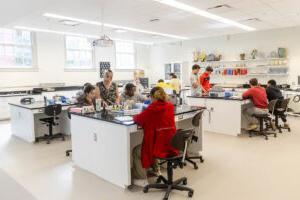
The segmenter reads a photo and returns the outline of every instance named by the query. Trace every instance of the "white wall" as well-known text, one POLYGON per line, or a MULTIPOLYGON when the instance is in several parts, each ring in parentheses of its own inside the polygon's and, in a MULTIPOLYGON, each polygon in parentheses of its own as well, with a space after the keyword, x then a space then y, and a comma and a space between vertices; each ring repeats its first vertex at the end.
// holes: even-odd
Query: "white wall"
MULTIPOLYGON (((222 54, 224 60, 234 60, 239 59, 239 54, 243 52, 250 53, 254 49, 267 53, 275 50, 279 47, 284 47, 288 48, 288 54, 290 70, 288 79, 277 77, 276 78, 279 82, 286 81, 291 84, 298 84, 298 75, 300 75, 300 27, 255 32, 233 35, 229 38, 226 36, 207 38, 190 40, 182 42, 182 44, 178 43, 177 45, 173 44, 167 44, 157 45, 152 48, 150 57, 151 69, 150 73, 151 81, 154 82, 160 78, 164 78, 164 64, 170 62, 179 61, 183 62, 188 61, 192 67, 193 50, 205 50, 207 54, 212 53, 218 53, 222 54)), ((226 79, 226 82, 237 83, 242 83, 246 82, 247 78, 240 79, 238 78, 231 77, 226 79)), ((259 77, 261 82, 265 82, 269 77, 263 78, 259 77)), ((185 74, 190 72, 184 71, 185 74)))
MULTIPOLYGON (((113 68, 115 65, 115 53, 114 48, 100 48, 96 49, 95 56, 97 71, 65 71, 64 67, 65 65, 65 51, 64 36, 60 35, 44 33, 37 33, 36 37, 37 63, 38 71, 24 71, 20 72, 16 71, 0 71, 0 88, 6 87, 25 86, 35 86, 41 83, 65 83, 68 85, 80 85, 86 82, 95 83, 99 81, 99 61, 107 61, 111 62, 113 68)), ((150 47, 143 45, 136 45, 136 61, 138 69, 145 69, 146 75, 149 67, 149 61, 150 47)), ((118 71, 114 70, 114 79, 119 80, 129 80, 133 78, 133 71, 118 71)))

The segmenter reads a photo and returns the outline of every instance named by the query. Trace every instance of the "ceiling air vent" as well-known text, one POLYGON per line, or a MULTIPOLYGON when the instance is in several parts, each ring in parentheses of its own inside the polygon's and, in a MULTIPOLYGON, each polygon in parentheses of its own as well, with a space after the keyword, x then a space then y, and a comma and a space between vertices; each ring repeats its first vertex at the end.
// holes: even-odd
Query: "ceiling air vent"
POLYGON ((69 20, 61 20, 58 22, 66 26, 72 26, 73 27, 79 25, 80 23, 75 21, 69 20))
POLYGON ((244 22, 260 22, 263 21, 258 18, 249 18, 241 21, 244 22))
POLYGON ((157 22, 161 20, 157 18, 156 18, 152 19, 150 19, 149 22, 157 22))
POLYGON ((220 4, 222 5, 218 5, 211 7, 207 8, 207 10, 211 10, 209 11, 214 10, 221 9, 219 10, 224 9, 231 9, 232 7, 230 5, 226 4, 220 4))

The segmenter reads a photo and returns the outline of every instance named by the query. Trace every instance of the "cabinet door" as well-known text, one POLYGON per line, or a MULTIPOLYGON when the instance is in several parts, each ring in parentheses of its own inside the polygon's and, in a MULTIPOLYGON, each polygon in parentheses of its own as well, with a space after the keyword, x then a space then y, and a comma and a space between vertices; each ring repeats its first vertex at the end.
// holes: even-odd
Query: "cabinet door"
POLYGON ((0 120, 4 120, 9 118, 10 116, 8 102, 7 102, 5 97, 4 97, 0 99, 0 120))

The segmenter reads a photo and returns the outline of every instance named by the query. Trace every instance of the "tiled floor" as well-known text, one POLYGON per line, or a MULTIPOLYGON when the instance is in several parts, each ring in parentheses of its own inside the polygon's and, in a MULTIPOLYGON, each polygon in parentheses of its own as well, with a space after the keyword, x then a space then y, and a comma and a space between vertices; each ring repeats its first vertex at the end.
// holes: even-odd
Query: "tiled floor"
MULTIPOLYGON (((188 185, 195 190, 193 199, 208 200, 300 200, 300 192, 300 118, 289 119, 293 132, 281 134, 276 138, 272 137, 267 141, 262 138, 250 138, 246 136, 235 137, 209 133, 205 134, 204 150, 205 163, 199 165, 199 169, 195 170, 191 167, 187 167, 174 171, 177 177, 184 175, 188 177, 188 185)), ((94 175, 73 166, 70 158, 65 157, 65 150, 70 147, 70 141, 63 142, 59 141, 46 145, 45 143, 29 144, 11 136, 9 122, 0 122, 0 167, 39 200, 124 200, 128 199, 135 200, 147 200, 162 199, 164 193, 155 191, 143 194, 140 188, 136 188, 132 191, 119 189, 113 185, 102 180, 94 175)), ((188 199, 186 192, 173 192, 170 200, 188 199)))

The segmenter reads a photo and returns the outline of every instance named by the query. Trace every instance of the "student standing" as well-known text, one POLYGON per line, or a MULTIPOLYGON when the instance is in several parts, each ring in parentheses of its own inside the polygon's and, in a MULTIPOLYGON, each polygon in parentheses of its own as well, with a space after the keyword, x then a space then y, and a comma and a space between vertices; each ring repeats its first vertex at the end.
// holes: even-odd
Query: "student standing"
POLYGON ((97 83, 98 93, 97 95, 104 101, 104 103, 108 105, 119 104, 120 102, 118 88, 117 84, 112 81, 113 77, 113 73, 111 70, 107 70, 104 75, 104 77, 103 81, 97 83))
POLYGON ((211 87, 210 82, 210 76, 213 71, 213 68, 209 66, 207 66, 205 72, 200 76, 199 80, 202 92, 202 94, 208 94, 209 91, 211 87))
POLYGON ((169 82, 170 86, 173 87, 176 92, 176 94, 179 94, 181 88, 181 84, 180 81, 174 73, 172 73, 170 74, 171 80, 169 82))
POLYGON ((200 86, 198 79, 199 78, 198 75, 200 70, 200 66, 196 64, 192 66, 192 72, 190 76, 191 91, 191 95, 194 96, 200 95, 201 91, 200 86))

